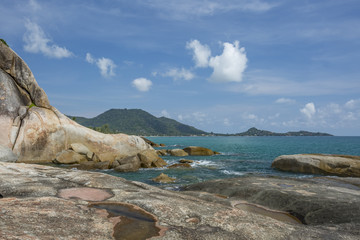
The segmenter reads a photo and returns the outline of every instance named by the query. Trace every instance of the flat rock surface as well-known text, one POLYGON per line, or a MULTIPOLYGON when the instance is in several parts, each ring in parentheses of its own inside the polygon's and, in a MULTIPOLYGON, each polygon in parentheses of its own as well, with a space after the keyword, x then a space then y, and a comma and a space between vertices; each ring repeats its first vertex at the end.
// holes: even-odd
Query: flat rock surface
MULTIPOLYGON (((91 204, 113 204, 131 205, 133 209, 155 219, 157 235, 154 239, 358 239, 359 230, 355 232, 353 223, 321 225, 305 225, 286 222, 264 215, 256 213, 249 208, 240 208, 221 195, 208 194, 209 199, 161 189, 138 182, 130 181, 121 178, 99 173, 55 168, 46 166, 17 163, 6 163, 0 162, 0 193, 3 197, 0 201, 0 239, 114 239, 113 233, 119 240, 123 229, 127 229, 124 217, 118 217, 110 216, 106 210, 94 208, 91 204)), ((341 188, 354 193, 358 193, 357 189, 341 188)), ((355 198, 350 199, 354 206, 358 203, 355 198)), ((259 183, 267 181, 259 179, 259 183)))
POLYGON ((245 201, 248 203, 257 204, 275 210, 287 212, 296 217, 304 223, 308 225, 319 226, 327 226, 338 230, 360 235, 360 178, 325 177, 297 179, 266 177, 244 177, 240 178, 236 178, 217 180, 194 184, 183 188, 191 195, 211 199, 209 195, 203 194, 202 192, 217 194, 226 198, 220 201, 234 204, 237 201, 245 201))

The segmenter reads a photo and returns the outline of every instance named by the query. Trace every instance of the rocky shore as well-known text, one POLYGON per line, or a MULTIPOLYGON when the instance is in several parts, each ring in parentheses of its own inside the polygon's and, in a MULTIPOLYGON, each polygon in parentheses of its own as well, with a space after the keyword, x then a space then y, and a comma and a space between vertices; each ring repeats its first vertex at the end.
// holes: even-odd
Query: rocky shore
POLYGON ((359 181, 346 181, 342 179, 332 186, 332 180, 291 181, 272 178, 250 178, 245 181, 238 179, 214 181, 208 184, 215 187, 205 188, 198 186, 189 187, 187 192, 174 192, 164 190, 138 182, 134 182, 104 174, 77 170, 62 169, 38 165, 0 162, 0 169, 0 208, 0 239, 144 239, 152 237, 160 239, 358 239, 360 226, 359 221, 359 181), (299 208, 295 212, 304 217, 306 225, 276 216, 284 214, 291 209, 281 208, 282 204, 299 208), (244 202, 252 204, 244 208, 244 202), (264 205, 258 208, 254 203, 264 205), (302 199, 299 204, 294 199, 302 199), (146 227, 140 229, 139 224, 146 227), (132 224, 135 220, 140 222, 132 224))

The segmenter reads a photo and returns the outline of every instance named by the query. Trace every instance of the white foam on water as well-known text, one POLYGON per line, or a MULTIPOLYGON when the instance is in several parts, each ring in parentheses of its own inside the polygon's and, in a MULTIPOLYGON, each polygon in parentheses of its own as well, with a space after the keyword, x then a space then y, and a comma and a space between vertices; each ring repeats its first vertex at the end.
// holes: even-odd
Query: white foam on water
POLYGON ((227 170, 222 170, 221 172, 227 175, 235 175, 240 176, 244 175, 244 173, 235 171, 227 170))
POLYGON ((218 166, 218 164, 214 162, 207 160, 195 160, 194 163, 190 164, 193 166, 191 167, 202 166, 218 166))

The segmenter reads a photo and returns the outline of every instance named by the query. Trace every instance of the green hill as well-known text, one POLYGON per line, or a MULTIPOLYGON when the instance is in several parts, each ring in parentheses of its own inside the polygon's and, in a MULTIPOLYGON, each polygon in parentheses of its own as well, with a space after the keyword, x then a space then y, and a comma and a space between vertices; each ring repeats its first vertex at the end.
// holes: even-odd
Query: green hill
POLYGON ((205 132, 195 128, 165 117, 158 118, 140 109, 111 109, 93 118, 87 118, 75 116, 68 116, 80 124, 87 127, 94 128, 97 130, 108 133, 122 133, 146 136, 156 135, 177 136, 197 135, 206 134, 205 132))

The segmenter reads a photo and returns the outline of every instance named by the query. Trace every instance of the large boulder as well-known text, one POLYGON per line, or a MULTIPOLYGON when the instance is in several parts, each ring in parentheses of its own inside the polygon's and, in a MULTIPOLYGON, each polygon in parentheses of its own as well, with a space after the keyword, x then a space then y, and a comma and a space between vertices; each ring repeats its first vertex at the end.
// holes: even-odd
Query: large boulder
POLYGON ((38 85, 31 71, 24 61, 12 50, 0 41, 0 144, 11 149, 18 158, 18 162, 35 163, 43 163, 50 162, 57 158, 60 152, 71 149, 81 155, 86 155, 88 160, 94 158, 98 161, 111 163, 116 159, 120 159, 136 155, 141 152, 146 151, 153 152, 153 159, 150 159, 151 162, 157 162, 158 158, 154 149, 141 138, 136 136, 131 136, 123 134, 103 134, 84 127, 71 120, 61 113, 55 108, 51 106, 45 93, 38 85))
POLYGON ((12 150, 4 146, 0 145, 0 162, 16 162, 18 158, 17 157, 12 151, 12 150))
POLYGON ((186 156, 190 155, 188 153, 181 149, 172 149, 168 150, 168 153, 172 156, 186 156))
POLYGON ((215 154, 215 152, 210 149, 202 147, 194 146, 190 146, 183 149, 188 155, 197 156, 210 156, 215 154))
POLYGON ((360 156, 336 155, 312 154, 298 154, 294 155, 283 155, 278 157, 273 161, 272 166, 273 167, 280 170, 285 171, 304 173, 316 174, 333 175, 349 177, 360 177, 360 156))

